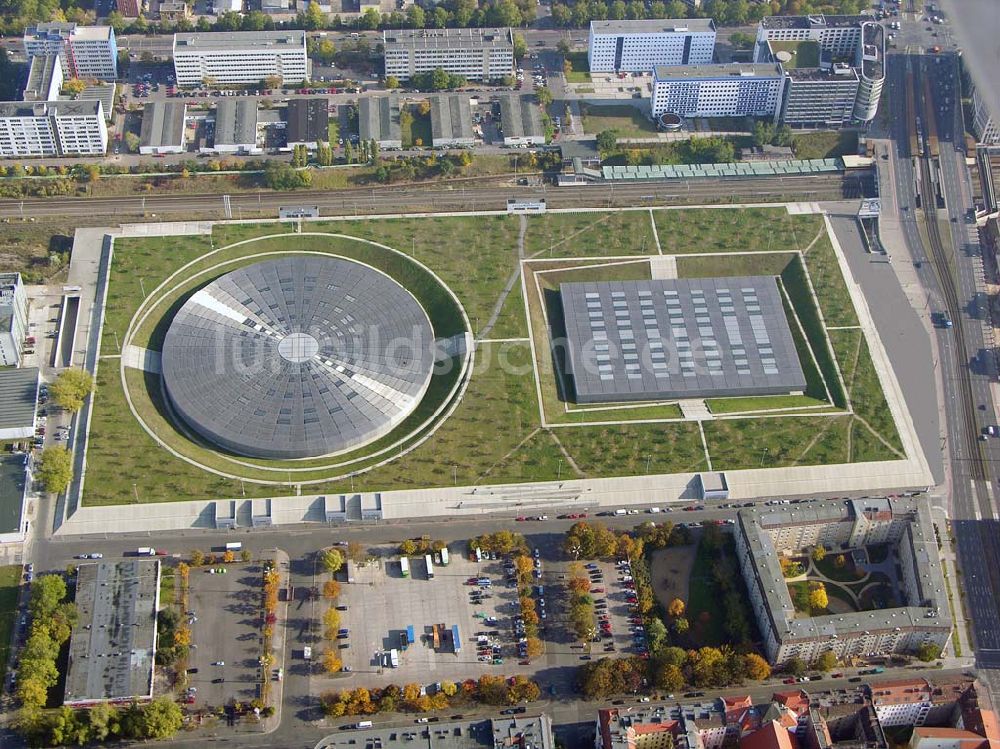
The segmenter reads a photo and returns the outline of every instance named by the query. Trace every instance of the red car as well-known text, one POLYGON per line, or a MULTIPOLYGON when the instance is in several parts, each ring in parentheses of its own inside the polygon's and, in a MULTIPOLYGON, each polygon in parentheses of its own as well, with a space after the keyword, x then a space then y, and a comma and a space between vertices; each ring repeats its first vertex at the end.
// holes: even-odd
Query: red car
POLYGON ((517 516, 516 519, 516 521, 526 521, 529 519, 525 516, 517 516))
POLYGON ((590 592, 597 593, 604 593, 606 589, 602 588, 593 588, 590 592))
POLYGON ((792 684, 796 683, 796 679, 791 677, 783 680, 784 685, 785 684, 792 684))

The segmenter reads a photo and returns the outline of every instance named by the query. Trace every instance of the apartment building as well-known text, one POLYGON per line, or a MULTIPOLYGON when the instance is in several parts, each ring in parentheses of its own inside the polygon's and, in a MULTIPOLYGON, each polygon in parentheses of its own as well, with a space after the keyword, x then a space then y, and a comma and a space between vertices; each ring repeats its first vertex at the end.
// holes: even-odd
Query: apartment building
POLYGON ((777 117, 785 81, 780 65, 772 63, 732 63, 728 64, 655 66, 652 96, 652 113, 654 118, 668 111, 684 117, 725 117, 736 116, 777 117))
POLYGON ((103 156, 107 150, 108 132, 101 102, 96 100, 37 102, 0 102, 0 156, 7 158, 58 156, 103 156))
POLYGON ((843 16, 816 14, 808 16, 769 16, 762 19, 759 25, 756 39, 755 60, 761 62, 765 60, 768 42, 803 41, 816 41, 823 50, 829 52, 835 56, 853 57, 862 36, 862 24, 871 18, 867 16, 843 16))
POLYGON ((23 38, 26 57, 59 55, 65 77, 114 81, 117 77, 117 60, 118 52, 114 30, 111 26, 79 26, 74 23, 53 22, 49 23, 40 23, 26 29, 23 38))
POLYGON ((716 37, 716 28, 713 19, 668 19, 654 20, 592 21, 590 25, 588 55, 590 72, 620 72, 649 73, 655 66, 692 65, 710 64, 713 60, 716 37))
POLYGON ((768 659, 780 664, 795 656, 809 662, 828 650, 839 658, 913 652, 922 644, 931 643, 943 649, 950 639, 952 623, 928 505, 912 498, 881 499, 848 500, 842 503, 797 505, 776 510, 741 510, 735 532, 737 556, 768 659), (797 614, 779 562, 780 556, 800 553, 818 544, 833 550, 848 552, 876 544, 889 544, 903 572, 896 607, 807 617, 797 614))
POLYGON ((279 77, 284 85, 301 83, 309 77, 310 68, 306 47, 306 33, 299 30, 281 31, 192 33, 174 33, 173 46, 174 71, 178 86, 196 86, 208 81, 219 84, 254 85, 273 75, 279 77))
POLYGON ((385 55, 385 73, 402 81, 408 80, 415 75, 440 69, 473 80, 497 80, 514 74, 514 55, 513 34, 510 28, 453 28, 449 29, 395 29, 382 32, 385 55))
MULTIPOLYGON (((19 366, 24 341, 28 331, 27 297, 20 274, 16 272, 0 273, 0 366, 7 367, 19 366)), ((25 435, 11 434, 0 438, 5 439, 18 439, 25 435)), ((33 423, 27 437, 33 433, 33 423)))

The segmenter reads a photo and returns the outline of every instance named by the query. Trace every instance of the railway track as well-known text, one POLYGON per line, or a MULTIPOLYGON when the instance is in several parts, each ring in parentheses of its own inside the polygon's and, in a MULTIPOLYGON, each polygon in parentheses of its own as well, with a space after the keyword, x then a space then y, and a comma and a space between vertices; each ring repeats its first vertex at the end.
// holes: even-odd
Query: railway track
POLYGON ((946 248, 937 217, 936 190, 932 176, 936 169, 935 160, 938 154, 937 132, 933 99, 930 95, 929 79, 919 68, 915 77, 910 69, 907 75, 907 107, 916 107, 916 101, 920 103, 919 109, 907 109, 908 120, 911 124, 911 146, 916 140, 918 150, 910 154, 918 163, 919 180, 922 212, 935 273, 938 279, 947 310, 954 324, 953 333, 955 349, 959 364, 957 374, 963 434, 967 443, 970 477, 977 481, 987 481, 989 476, 976 422, 976 407, 973 395, 968 347, 964 333, 963 307, 959 294, 955 268, 951 254, 946 248), (925 148, 915 131, 918 117, 924 124, 927 141, 925 148))

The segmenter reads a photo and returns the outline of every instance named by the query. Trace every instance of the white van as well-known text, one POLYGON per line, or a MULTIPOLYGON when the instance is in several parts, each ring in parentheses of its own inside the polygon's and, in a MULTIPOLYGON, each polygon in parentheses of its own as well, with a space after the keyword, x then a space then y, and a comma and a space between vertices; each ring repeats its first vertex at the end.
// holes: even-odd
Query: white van
POLYGON ((372 728, 373 726, 372 721, 362 721, 357 723, 355 727, 358 729, 372 728))

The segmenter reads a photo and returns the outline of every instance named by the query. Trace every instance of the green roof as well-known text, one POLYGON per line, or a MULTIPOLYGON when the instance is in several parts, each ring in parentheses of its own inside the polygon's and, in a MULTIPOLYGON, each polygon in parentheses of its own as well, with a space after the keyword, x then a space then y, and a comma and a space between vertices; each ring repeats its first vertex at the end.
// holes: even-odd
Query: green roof
POLYGON ((808 40, 800 41, 770 41, 769 43, 772 53, 776 55, 780 52, 788 52, 791 56, 791 60, 787 62, 781 62, 786 69, 807 68, 815 68, 820 66, 820 47, 816 41, 808 40))

